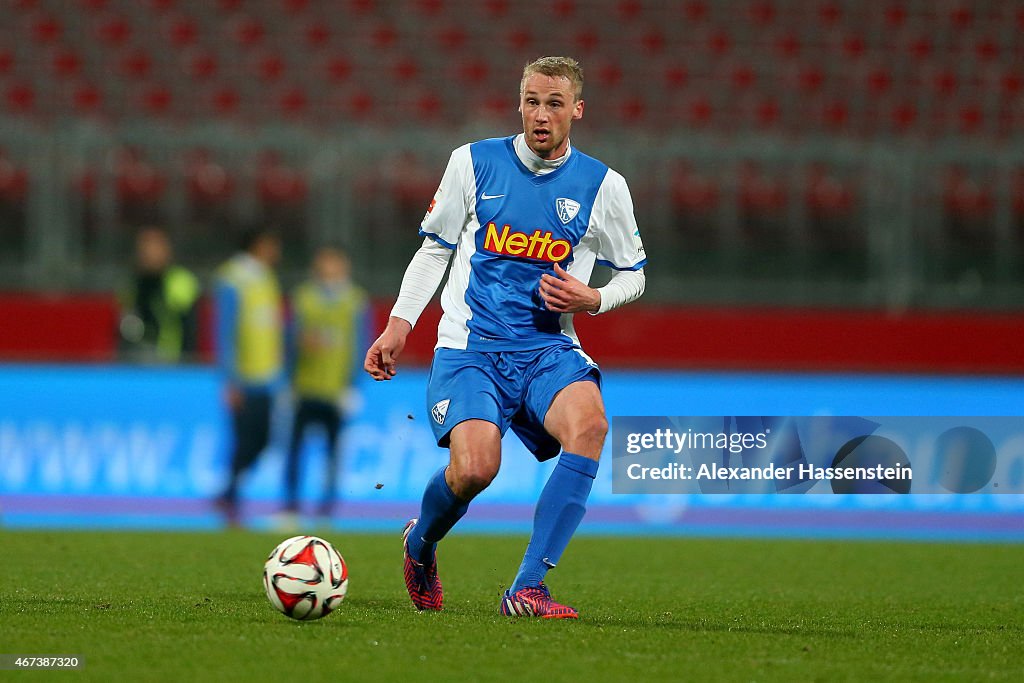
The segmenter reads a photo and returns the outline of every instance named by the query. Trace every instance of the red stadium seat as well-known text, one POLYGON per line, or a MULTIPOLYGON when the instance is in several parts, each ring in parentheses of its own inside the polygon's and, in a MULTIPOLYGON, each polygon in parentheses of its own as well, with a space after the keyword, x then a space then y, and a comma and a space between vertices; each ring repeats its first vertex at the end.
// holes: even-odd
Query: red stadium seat
POLYGON ((505 37, 505 41, 510 48, 515 51, 522 52, 530 49, 533 43, 533 35, 526 27, 515 27, 506 33, 505 37))
POLYGON ((772 0, 757 0, 749 6, 748 14, 751 21, 761 27, 765 27, 774 23, 777 16, 777 8, 772 0))
POLYGON ((781 35, 776 41, 776 47, 779 54, 783 57, 788 59, 792 59, 799 56, 803 45, 797 35, 791 32, 788 32, 781 35))
POLYGON ((466 31, 462 26, 455 24, 450 24, 440 28, 437 33, 437 44, 447 51, 457 51, 464 48, 468 37, 466 31))
POLYGON ((237 90, 230 86, 223 86, 214 90, 212 94, 211 101, 214 111, 220 115, 233 115, 238 111, 241 100, 241 98, 237 90))
POLYGON ((908 45, 908 52, 913 58, 919 61, 924 61, 929 59, 933 52, 934 48, 932 40, 926 36, 921 36, 911 41, 908 45))
POLYGON ((400 82, 408 82, 417 79, 420 73, 420 65, 419 61, 411 57, 403 57, 394 64, 392 71, 394 78, 400 82))
POLYGON ((774 127, 779 122, 781 110, 777 100, 771 97, 769 97, 759 101, 756 105, 754 111, 756 122, 759 127, 766 128, 774 127))
POLYGON ((174 47, 181 48, 187 46, 194 45, 197 40, 199 31, 196 23, 191 17, 177 17, 170 22, 168 30, 168 37, 170 42, 174 47))
POLYGON ((701 22, 707 19, 709 14, 709 9, 706 0, 687 0, 683 7, 683 13, 686 20, 691 23, 701 22))
POLYGON ((1020 217, 1024 217, 1024 168, 1018 168, 1013 171, 1011 179, 1011 191, 1013 211, 1016 216, 1020 217))
POLYGON ((844 100, 833 100, 826 103, 822 110, 823 121, 826 127, 835 130, 841 130, 845 129, 849 123, 850 117, 849 105, 844 100))
POLYGON ((835 26, 843 19, 843 13, 841 5, 833 0, 827 0, 819 5, 818 12, 819 21, 827 26, 835 26))
POLYGON ((149 53, 142 49, 136 47, 129 50, 121 55, 119 62, 119 69, 122 74, 133 79, 140 79, 147 78, 151 73, 153 65, 153 61, 149 53))
POLYGON ((308 193, 308 186, 304 177, 299 171, 284 164, 271 153, 265 153, 260 162, 258 172, 258 184, 260 195, 263 201, 269 204, 294 204, 302 202, 308 193))
POLYGON ((298 87, 292 87, 288 88, 281 93, 278 100, 279 106, 282 113, 289 117, 299 116, 305 114, 309 105, 309 100, 305 91, 298 87))
POLYGON ((893 78, 891 73, 885 67, 877 66, 868 70, 865 77, 866 81, 866 85, 870 93, 876 96, 882 95, 890 91, 893 83, 893 78))
POLYGON ((623 76, 623 69, 616 61, 608 61, 598 67, 597 72, 597 77, 599 84, 603 87, 615 87, 621 83, 623 76))
POLYGON ((315 19, 306 24, 303 34, 307 45, 313 48, 320 48, 329 44, 332 34, 330 29, 325 21, 315 19))
POLYGON ((15 83, 8 86, 5 93, 5 102, 8 110, 17 113, 25 113, 30 111, 34 108, 36 97, 36 93, 32 86, 26 83, 15 83))
POLYGON ((14 52, 10 48, 4 47, 0 47, 0 75, 11 73, 15 64, 14 52))
POLYGON ((734 90, 748 90, 756 84, 757 74, 751 66, 742 62, 732 67, 729 76, 730 82, 734 90))
POLYGON ((891 111, 890 118, 894 127, 901 132, 905 132, 912 128, 918 121, 918 112, 916 106, 910 102, 901 102, 894 106, 891 111))
POLYGON ((198 149, 188 154, 186 166, 186 180, 187 190, 192 200, 199 203, 209 204, 223 201, 232 195, 234 190, 234 181, 223 165, 216 162, 208 151, 204 149, 198 149))
POLYGON ((194 80, 206 80, 216 75, 219 70, 219 62, 213 53, 201 48, 197 48, 186 52, 183 56, 185 72, 194 80))
POLYGON ((376 5, 375 0, 349 0, 348 4, 350 12, 358 16, 364 16, 372 14, 376 11, 376 5))
POLYGON ((573 36, 573 44, 575 49, 582 54, 590 54, 599 49, 601 42, 599 33, 593 27, 585 27, 577 30, 573 36))
POLYGON ((234 40, 244 47, 250 47, 262 43, 266 34, 266 29, 263 23, 257 18, 250 16, 239 16, 233 23, 231 30, 231 34, 234 40))
POLYGON ((666 42, 665 32, 658 28, 650 28, 643 33, 640 37, 640 43, 648 54, 660 54, 664 49, 666 42))
POLYGON ((720 57, 730 52, 733 45, 733 40, 729 33, 722 29, 718 29, 711 32, 708 38, 708 42, 707 46, 711 53, 720 57))
POLYGON ((374 48, 382 50, 390 48, 394 46, 398 39, 398 32, 393 26, 386 24, 382 24, 372 31, 371 38, 371 42, 374 48))
POLYGON ((58 19, 50 15, 41 15, 34 20, 31 27, 31 33, 34 41, 41 44, 48 44, 57 41, 61 36, 63 32, 63 25, 58 19))
POLYGON ((686 85, 689 79, 689 73, 685 64, 671 64, 665 67, 664 74, 664 82, 668 89, 673 90, 678 89, 686 85))
POLYGON ((625 98, 618 108, 618 114, 620 119, 627 123, 642 124, 647 112, 647 105, 643 98, 635 96, 625 98))
POLYGON ((492 18, 500 18, 507 15, 509 7, 509 0, 484 0, 483 6, 484 6, 486 14, 492 18))
POLYGON ((372 114, 375 109, 376 104, 372 96, 366 92, 357 92, 349 98, 347 109, 349 114, 357 119, 363 119, 372 114))
POLYGON ((821 163, 812 164, 808 172, 807 185, 805 200, 812 214, 819 218, 836 218, 848 214, 853 207, 856 200, 855 192, 851 186, 833 174, 821 163))
POLYGON ((291 15, 296 15, 304 13, 309 8, 309 0, 281 0, 282 6, 287 13, 291 15))
POLYGON ((941 95, 948 96, 955 94, 958 87, 958 80, 956 74, 952 69, 944 68, 935 73, 932 82, 933 89, 941 95))
POLYGON ((279 80, 285 72, 287 68, 286 62, 280 54, 274 53, 265 53, 257 58, 255 64, 255 70, 259 79, 265 82, 275 82, 279 80))
POLYGON ((433 17, 441 14, 444 9, 444 0, 416 0, 416 7, 419 12, 425 15, 433 17))
POLYGON ((26 197, 29 186, 29 177, 27 171, 10 159, 4 149, 0 147, 0 200, 12 203, 19 203, 26 197))
POLYGON ((707 212, 716 208, 720 198, 720 191, 718 185, 709 178, 693 170, 690 164, 685 162, 680 162, 672 173, 670 183, 670 196, 672 204, 676 209, 688 212, 707 212))
POLYGON ((115 15, 106 19, 99 24, 97 31, 97 36, 102 44, 109 46, 119 46, 123 45, 130 39, 132 32, 131 26, 124 17, 115 15))
POLYGON ((970 28, 974 21, 974 14, 973 10, 969 4, 960 4, 953 7, 950 13, 949 18, 952 25, 957 29, 961 30, 970 28))
POLYGON ((58 78, 68 78, 76 76, 80 74, 83 62, 81 56, 76 52, 68 48, 61 48, 53 56, 52 63, 53 71, 58 78))
POLYGON ((715 114, 713 106, 708 98, 702 96, 698 96, 691 101, 688 108, 688 122, 693 125, 702 126, 710 123, 715 114))
POLYGON ((808 92, 816 92, 821 89, 825 81, 825 74, 819 66, 815 65, 807 65, 800 70, 798 76, 798 84, 801 90, 808 92))
POLYGON ((157 168, 143 158, 137 150, 131 148, 121 149, 117 156, 116 183, 118 194, 123 201, 138 201, 151 202, 157 200, 163 193, 166 187, 166 180, 157 168))
POLYGON ((426 92, 416 97, 415 102, 415 111, 417 118, 423 121, 431 121, 436 119, 442 112, 442 103, 439 97, 433 92, 426 92))
POLYGON ((517 106, 515 99, 504 95, 496 94, 492 94, 485 97, 483 103, 483 107, 486 114, 490 117, 498 119, 513 115, 517 106))
POLYGON ((142 108, 150 115, 164 115, 169 111, 173 102, 173 97, 170 91, 164 86, 151 86, 142 93, 141 102, 142 108))
POLYGON ((1007 96, 1011 97, 1019 95, 1024 89, 1024 74, 1017 72, 1011 71, 1003 74, 1001 80, 1001 86, 1003 93, 1007 96))
POLYGON ((973 178, 961 166, 954 166, 946 170, 943 189, 943 205, 950 214, 969 219, 983 219, 991 215, 995 206, 994 196, 991 189, 980 184, 973 178))
POLYGON ((988 62, 992 62, 1000 58, 1000 48, 996 40, 990 37, 984 37, 975 44, 975 55, 979 61, 988 62))
POLYGON ((346 57, 342 55, 336 55, 329 58, 326 63, 326 69, 329 79, 335 83, 348 80, 352 73, 353 69, 351 61, 346 57))
POLYGON ((745 211, 754 214, 777 214, 785 208, 787 201, 786 187, 780 179, 774 176, 766 174, 757 163, 748 161, 741 164, 739 183, 739 196, 740 204, 745 211))
POLYGON ((885 11, 885 18, 888 28, 893 29, 897 29, 903 27, 906 22, 908 14, 907 9, 903 2, 898 1, 890 4, 885 11))
POLYGON ((554 0, 550 6, 550 11, 552 12, 553 16, 559 19, 570 19, 575 15, 577 7, 575 0, 554 0))
POLYGON ((101 109, 103 100, 102 93, 98 88, 91 84, 83 84, 76 87, 72 92, 71 103, 74 110, 80 115, 84 115, 88 116, 97 112, 101 109))
POLYGON ((976 132, 982 127, 985 118, 982 108, 976 104, 968 104, 960 109, 958 116, 960 131, 968 134, 976 132))
POLYGON ((488 63, 482 60, 466 60, 459 64, 458 71, 461 80, 468 85, 475 86, 486 83, 490 76, 490 67, 488 63))
POLYGON ((630 22, 638 18, 643 13, 643 6, 640 0, 620 0, 617 4, 617 14, 619 19, 623 21, 630 22))
POLYGON ((858 33, 846 35, 843 41, 843 53, 844 57, 850 60, 858 60, 862 58, 867 51, 867 45, 864 36, 858 33))

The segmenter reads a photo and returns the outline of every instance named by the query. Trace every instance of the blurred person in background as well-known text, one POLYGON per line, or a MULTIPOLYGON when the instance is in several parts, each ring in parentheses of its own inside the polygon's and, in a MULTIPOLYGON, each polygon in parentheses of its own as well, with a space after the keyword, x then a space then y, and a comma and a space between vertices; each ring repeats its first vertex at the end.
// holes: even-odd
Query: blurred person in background
POLYGON ((352 382, 361 365, 362 355, 355 350, 364 348, 367 307, 367 294, 350 280, 350 260, 343 250, 334 246, 322 246, 314 256, 311 278, 297 287, 291 298, 292 323, 289 336, 292 364, 291 381, 296 404, 285 474, 285 504, 283 524, 295 523, 299 510, 299 489, 301 469, 301 451, 308 426, 318 426, 323 429, 326 443, 326 471, 317 515, 329 518, 334 503, 339 453, 338 438, 345 421, 346 406, 350 403, 352 382))
POLYGON ((120 316, 119 323, 119 344, 121 353, 128 359, 146 362, 172 363, 195 356, 197 349, 198 327, 197 304, 201 291, 198 279, 187 269, 174 263, 174 254, 169 236, 163 228, 156 226, 144 226, 137 232, 135 244, 135 268, 133 278, 119 293, 120 316))
POLYGON ((225 400, 231 414, 234 441, 231 455, 229 481, 216 503, 232 527, 239 522, 238 489, 240 477, 252 467, 269 442, 273 403, 284 377, 285 352, 283 302, 274 268, 280 259, 281 246, 278 234, 267 228, 254 228, 243 234, 241 251, 218 269, 215 290, 215 345, 217 362, 225 380, 225 400))

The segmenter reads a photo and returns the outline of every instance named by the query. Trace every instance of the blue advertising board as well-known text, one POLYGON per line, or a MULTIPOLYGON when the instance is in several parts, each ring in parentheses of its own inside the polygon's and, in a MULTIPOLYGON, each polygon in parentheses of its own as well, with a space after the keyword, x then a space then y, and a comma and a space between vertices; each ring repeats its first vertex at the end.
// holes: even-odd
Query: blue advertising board
MULTIPOLYGON (((152 368, 114 366, 0 365, 0 521, 9 526, 216 528, 221 523, 210 503, 225 484, 230 436, 219 378, 210 367, 152 368)), ((795 535, 821 537, 945 538, 967 540, 1024 540, 1024 495, 1009 494, 780 496, 760 493, 690 494, 613 493, 610 439, 582 531, 596 533, 795 535)), ((833 415, 988 416, 1012 417, 1024 413, 1024 380, 1013 378, 609 371, 605 374, 604 391, 609 416, 833 415)), ((356 529, 393 529, 416 512, 424 481, 446 461, 446 452, 433 443, 424 399, 425 371, 404 368, 392 382, 360 381, 350 403, 350 418, 343 440, 336 525, 356 529)), ((537 464, 511 433, 506 438, 501 472, 491 487, 475 501, 464 527, 486 530, 529 531, 534 502, 553 464, 537 464)), ((271 444, 242 486, 249 519, 258 525, 279 507, 290 418, 289 397, 279 398, 271 444)), ((322 488, 323 442, 313 433, 304 450, 303 493, 312 501, 322 488)), ((1013 430, 995 446, 1003 462, 1024 462, 1024 417, 1018 438, 1013 430)))

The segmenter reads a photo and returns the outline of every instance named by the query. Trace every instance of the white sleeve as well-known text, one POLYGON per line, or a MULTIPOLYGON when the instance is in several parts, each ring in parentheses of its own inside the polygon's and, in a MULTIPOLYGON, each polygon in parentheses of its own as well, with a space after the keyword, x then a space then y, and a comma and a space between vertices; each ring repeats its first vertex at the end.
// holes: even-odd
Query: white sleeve
POLYGON ((414 255, 404 275, 397 300, 390 315, 406 320, 414 327, 419 317, 441 282, 453 252, 452 250, 428 237, 414 255))
POLYGON ((467 144, 453 151, 438 188, 421 223, 419 234, 430 238, 450 249, 455 249, 460 235, 469 219, 470 208, 476 191, 470 146, 467 144))
POLYGON ((641 269, 646 264, 646 256, 634 214, 632 201, 626 181, 619 173, 609 169, 596 197, 592 213, 591 226, 598 238, 597 263, 620 271, 641 269))
POLYGON ((646 280, 644 270, 641 268, 635 271, 631 270, 616 270, 607 284, 597 289, 601 296, 601 301, 599 310, 590 314, 594 315, 601 314, 636 300, 643 294, 646 280))

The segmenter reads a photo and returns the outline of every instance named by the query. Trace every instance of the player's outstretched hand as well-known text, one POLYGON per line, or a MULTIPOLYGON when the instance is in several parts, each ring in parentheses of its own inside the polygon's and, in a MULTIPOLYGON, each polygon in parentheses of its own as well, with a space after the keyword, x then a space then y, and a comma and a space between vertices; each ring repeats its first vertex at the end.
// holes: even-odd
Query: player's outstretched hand
POLYGON ((411 324, 404 319, 391 316, 385 330, 371 346, 367 352, 364 363, 364 370, 370 374, 375 380, 390 380, 396 373, 397 360, 405 345, 407 337, 412 328, 411 324))
POLYGON ((574 313, 582 311, 599 311, 601 300, 599 292, 571 275, 556 262, 554 268, 554 275, 545 273, 541 276, 539 293, 549 311, 561 313, 574 313))

